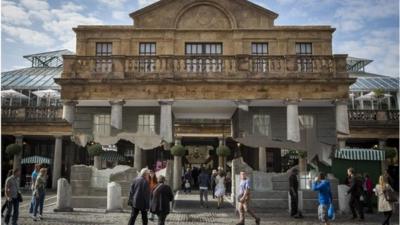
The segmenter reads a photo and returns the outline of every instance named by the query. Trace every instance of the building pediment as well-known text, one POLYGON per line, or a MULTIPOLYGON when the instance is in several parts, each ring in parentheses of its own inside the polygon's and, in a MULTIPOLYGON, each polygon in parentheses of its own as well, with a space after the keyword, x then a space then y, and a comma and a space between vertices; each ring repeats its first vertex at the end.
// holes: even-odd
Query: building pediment
POLYGON ((158 28, 181 29, 257 29, 265 29, 273 26, 275 20, 278 15, 273 12, 252 3, 246 0, 160 0, 160 1, 130 14, 134 21, 135 28, 158 28))

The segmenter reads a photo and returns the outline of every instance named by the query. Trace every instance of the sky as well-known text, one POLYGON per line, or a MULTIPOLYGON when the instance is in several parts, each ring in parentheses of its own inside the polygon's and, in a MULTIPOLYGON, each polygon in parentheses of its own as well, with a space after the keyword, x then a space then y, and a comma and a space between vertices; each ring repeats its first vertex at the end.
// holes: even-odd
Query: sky
MULTIPOLYGON (((366 67, 368 72, 399 77, 399 0, 250 0, 255 3, 279 14, 279 16, 274 25, 330 25, 336 28, 333 38, 333 48, 334 54, 349 54, 350 56, 371 59, 375 61, 366 67)), ((132 20, 128 14, 158 0, 24 0, 1 0, 1 71, 13 70, 29 66, 29 62, 21 56, 35 53, 63 49, 75 50, 75 36, 72 28, 78 25, 132 25, 132 20)))

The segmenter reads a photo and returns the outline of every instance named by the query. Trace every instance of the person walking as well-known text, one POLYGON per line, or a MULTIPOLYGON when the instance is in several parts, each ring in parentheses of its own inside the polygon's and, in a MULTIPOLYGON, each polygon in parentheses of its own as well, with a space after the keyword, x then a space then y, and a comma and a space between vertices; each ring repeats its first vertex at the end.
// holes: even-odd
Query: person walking
POLYGON ((298 178, 298 170, 299 169, 295 168, 291 171, 291 173, 289 177, 289 192, 291 204, 291 209, 290 216, 294 218, 301 218, 303 217, 301 213, 298 209, 298 189, 299 185, 298 178))
POLYGON ((192 181, 191 183, 192 176, 190 168, 187 168, 185 173, 183 177, 184 191, 184 193, 191 193, 191 189, 192 181))
POLYGON ((383 213, 385 217, 385 219, 382 224, 383 225, 389 225, 390 223, 390 219, 392 215, 393 209, 393 204, 388 201, 387 200, 385 196, 385 191, 389 190, 393 191, 392 187, 390 185, 383 175, 382 174, 379 178, 379 184, 377 184, 374 190, 375 194, 378 198, 378 211, 383 213))
POLYGON ((158 219, 158 225, 165 225, 165 222, 166 218, 170 211, 170 202, 172 202, 174 198, 174 197, 173 193, 171 189, 168 185, 164 184, 165 180, 164 176, 160 175, 158 178, 158 184, 154 189, 151 194, 151 203, 150 210, 152 213, 157 215, 158 219))
POLYGON ((218 174, 215 178, 215 184, 216 182, 215 191, 215 195, 217 198, 217 209, 220 209, 223 203, 226 188, 225 187, 225 176, 223 170, 219 170, 218 174))
POLYGON ((230 196, 231 192, 231 188, 232 182, 231 173, 229 172, 228 171, 225 178, 226 188, 226 195, 229 196, 230 196))
POLYGON ((35 198, 34 203, 33 220, 35 221, 44 219, 43 218, 43 209, 45 196, 45 192, 47 181, 47 169, 45 168, 41 168, 39 172, 39 174, 35 180, 34 189, 33 194, 35 198), (39 215, 37 218, 38 209, 39 211, 39 215))
POLYGON ((318 214, 319 220, 325 224, 325 225, 329 225, 328 212, 329 205, 332 203, 332 196, 330 183, 326 178, 325 174, 322 171, 315 179, 315 180, 312 185, 312 190, 314 191, 318 191, 319 193, 318 199, 319 203, 318 210, 318 214))
POLYGON ((142 218, 142 225, 147 225, 148 223, 147 212, 149 208, 150 191, 148 182, 149 176, 149 171, 147 168, 143 168, 140 172, 139 176, 133 180, 130 190, 128 201, 128 205, 132 207, 131 216, 128 225, 134 225, 137 217, 140 211, 142 218))
POLYGON ((238 224, 236 225, 244 225, 245 223, 245 212, 249 213, 255 220, 255 223, 258 225, 260 224, 260 218, 256 216, 254 212, 250 209, 249 204, 250 206, 250 182, 248 178, 247 177, 246 172, 242 171, 240 173, 240 178, 239 193, 238 197, 239 207, 239 212, 240 220, 238 224))
POLYGON ((8 225, 10 222, 11 216, 12 218, 12 225, 17 225, 17 223, 19 215, 19 204, 22 200, 20 197, 19 188, 18 186, 20 174, 20 169, 18 168, 13 170, 12 176, 11 176, 6 179, 5 186, 5 195, 7 203, 7 209, 6 214, 4 220, 5 224, 8 225))
POLYGON ((37 178, 39 174, 40 168, 41 170, 41 165, 39 164, 35 164, 34 171, 32 172, 31 179, 31 185, 32 197, 29 209, 29 213, 32 214, 32 218, 33 217, 33 213, 35 204, 35 196, 34 192, 35 188, 35 183, 37 178))
MULTIPOLYGON (((149 185, 150 193, 152 192, 157 185, 158 184, 156 175, 154 171, 152 170, 150 170, 149 179, 149 185)), ((149 212, 149 219, 150 221, 154 221, 154 214, 151 212, 149 212)), ((150 200, 151 202, 151 197, 150 200)))
POLYGON ((212 170, 211 178, 211 182, 212 194, 214 200, 216 198, 215 194, 216 180, 215 180, 218 173, 217 174, 217 170, 213 169, 215 170, 212 170))
MULTIPOLYGON (((7 209, 7 205, 8 201, 4 201, 4 202, 1 209, 1 217, 4 217, 4 211, 7 209)), ((7 174, 7 178, 11 176, 12 176, 13 172, 13 170, 9 170, 7 174)))
POLYGON ((372 204, 373 187, 373 183, 371 179, 368 174, 365 174, 364 177, 364 182, 363 186, 365 199, 366 205, 368 209, 367 208, 367 213, 373 213, 372 204))
POLYGON ((202 207, 204 207, 208 208, 208 190, 210 186, 210 178, 205 168, 201 168, 201 171, 198 177, 199 190, 200 196, 200 203, 202 207), (204 197, 204 202, 203 200, 204 197))
POLYGON ((356 219, 359 215, 359 220, 363 222, 364 218, 363 207, 360 201, 360 198, 362 194, 363 190, 363 185, 361 179, 357 176, 355 176, 353 168, 349 168, 347 171, 348 175, 350 179, 350 187, 347 193, 351 195, 350 199, 349 204, 352 214, 352 219, 356 219), (355 211, 358 211, 358 215, 357 217, 357 212, 355 211))

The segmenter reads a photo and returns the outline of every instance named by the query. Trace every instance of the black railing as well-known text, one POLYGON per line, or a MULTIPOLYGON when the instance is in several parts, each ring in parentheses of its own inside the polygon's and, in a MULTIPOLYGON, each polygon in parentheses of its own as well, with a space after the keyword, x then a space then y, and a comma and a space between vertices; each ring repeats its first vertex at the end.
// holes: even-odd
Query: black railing
POLYGON ((58 107, 28 107, 8 106, 3 106, 1 107, 2 115, 2 121, 13 121, 17 122, 28 121, 36 121, 40 122, 55 121, 61 121, 62 119, 62 107, 56 106, 58 107))
POLYGON ((350 122, 353 121, 357 121, 374 122, 372 121, 381 122, 385 122, 383 121, 390 122, 396 122, 396 124, 399 120, 399 110, 348 110, 348 113, 350 122))

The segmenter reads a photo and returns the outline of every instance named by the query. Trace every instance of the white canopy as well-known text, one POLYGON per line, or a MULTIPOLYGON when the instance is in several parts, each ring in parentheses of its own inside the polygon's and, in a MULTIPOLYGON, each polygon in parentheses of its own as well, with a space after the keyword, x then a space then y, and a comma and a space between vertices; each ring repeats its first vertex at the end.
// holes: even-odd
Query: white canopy
POLYGON ((41 98, 46 98, 59 99, 60 97, 60 93, 58 91, 50 89, 46 90, 41 90, 32 92, 32 94, 33 94, 41 98))
POLYGON ((370 92, 369 93, 356 98, 356 100, 375 100, 376 98, 376 94, 372 91, 370 92))
POLYGON ((1 90, 1 97, 4 98, 22 98, 26 99, 29 98, 25 95, 12 89, 8 89, 10 90, 1 90))

